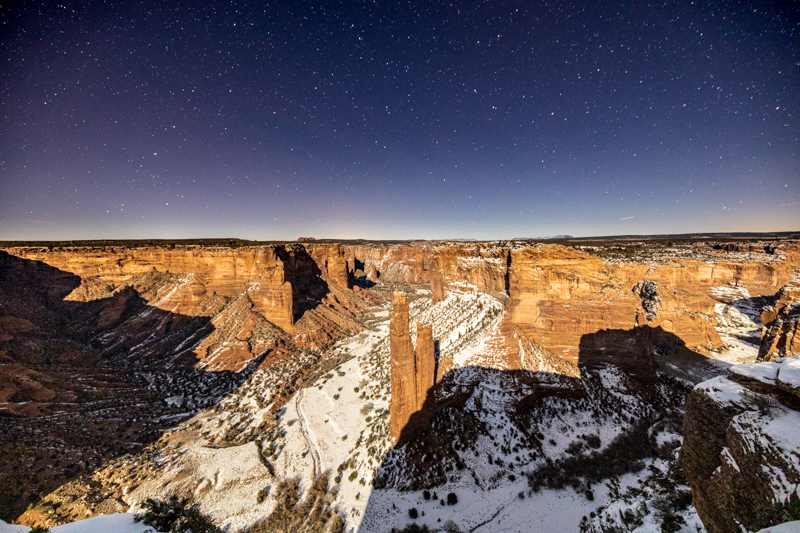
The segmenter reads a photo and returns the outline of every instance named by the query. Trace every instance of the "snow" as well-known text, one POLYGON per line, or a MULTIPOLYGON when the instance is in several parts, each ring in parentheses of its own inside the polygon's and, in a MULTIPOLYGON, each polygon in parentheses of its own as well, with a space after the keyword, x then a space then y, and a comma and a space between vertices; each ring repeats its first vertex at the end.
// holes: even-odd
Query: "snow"
POLYGON ((747 454, 755 454, 769 459, 762 467, 770 482, 776 502, 785 502, 800 495, 796 483, 792 483, 787 477, 787 472, 800 472, 800 413, 796 412, 776 403, 771 406, 766 414, 751 410, 744 411, 731 419, 731 428, 741 439, 741 445, 747 454))
MULTIPOLYGON (((98 516, 54 527, 50 529, 51 533, 139 533, 154 532, 153 528, 141 523, 134 523, 134 514, 130 513, 114 513, 116 514, 98 516)), ((28 526, 9 525, 0 519, 0 533, 26 533, 32 530, 28 526)))
POLYGON ((757 533, 800 533, 800 521, 794 521, 790 522, 787 522, 779 525, 773 526, 761 530, 757 533))
POLYGON ((582 516, 594 511, 608 499, 608 489, 601 485, 594 486, 595 501, 588 501, 585 496, 569 489, 560 491, 548 490, 520 499, 518 494, 528 488, 527 480, 523 475, 514 482, 507 482, 489 491, 470 485, 455 486, 450 484, 430 490, 437 493, 439 500, 424 500, 422 491, 402 492, 394 490, 374 490, 368 511, 359 529, 359 533, 383 533, 394 528, 401 529, 411 522, 435 528, 440 527, 448 520, 453 520, 462 531, 510 533, 525 533, 531 531, 577 531, 582 516), (439 499, 446 499, 448 492, 456 493, 459 502, 453 506, 441 505, 439 499), (421 513, 416 520, 409 519, 408 510, 413 507, 421 513))
POLYGON ((793 356, 795 357, 784 358, 781 362, 777 377, 777 380, 782 383, 786 384, 793 388, 800 388, 800 356, 793 356))
POLYGON ((724 344, 724 348, 718 352, 712 352, 710 356, 720 361, 733 364, 752 363, 757 357, 761 331, 760 310, 754 303, 749 293, 745 287, 732 284, 710 288, 710 294, 721 303, 714 304, 717 321, 715 328, 724 344))
MULTIPOLYGON (((212 448, 203 446, 201 439, 187 444, 177 459, 166 462, 159 467, 160 476, 143 483, 128 495, 127 501, 142 502, 148 498, 158 498, 171 491, 184 491, 192 493, 195 501, 201 505, 201 509, 219 524, 235 530, 250 524, 263 517, 263 509, 255 504, 257 493, 273 481, 265 466, 260 462, 258 449, 254 442, 225 448, 212 448)), ((138 505, 133 504, 130 511, 138 511, 138 505)))
POLYGON ((778 363, 754 363, 750 364, 733 365, 729 368, 729 372, 745 378, 756 380, 768 384, 774 384, 778 374, 778 370, 782 366, 778 363))
POLYGON ((28 527, 21 525, 14 525, 8 524, 4 521, 0 519, 0 533, 26 533, 32 529, 28 527))
POLYGON ((703 382, 695 386, 695 390, 702 391, 722 407, 736 406, 740 406, 744 404, 743 397, 745 393, 746 389, 740 385, 723 376, 719 376, 703 382))

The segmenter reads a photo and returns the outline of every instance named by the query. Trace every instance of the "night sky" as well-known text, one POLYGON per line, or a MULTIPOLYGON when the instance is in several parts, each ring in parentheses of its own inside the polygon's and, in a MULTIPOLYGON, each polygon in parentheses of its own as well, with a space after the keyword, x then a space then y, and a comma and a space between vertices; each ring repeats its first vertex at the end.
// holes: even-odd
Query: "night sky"
POLYGON ((502 2, 182 2, 25 2, 0 6, 0 101, 0 239, 57 239, 235 237, 250 239, 343 238, 458 238, 495 239, 571 234, 575 236, 723 231, 800 230, 800 2, 502 2))

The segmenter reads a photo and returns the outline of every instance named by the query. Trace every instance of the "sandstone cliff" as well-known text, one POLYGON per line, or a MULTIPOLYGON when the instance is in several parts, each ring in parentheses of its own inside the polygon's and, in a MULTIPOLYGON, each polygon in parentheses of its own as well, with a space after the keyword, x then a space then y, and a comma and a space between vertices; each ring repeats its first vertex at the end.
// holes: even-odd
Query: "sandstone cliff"
POLYGON ((800 358, 785 358, 779 363, 761 363, 732 366, 727 377, 721 376, 699 384, 687 398, 684 426, 684 443, 680 453, 680 462, 692 490, 694 505, 710 533, 734 533, 742 530, 755 531, 765 527, 800 518, 800 379, 800 358))
POLYGON ((395 291, 390 320, 390 351, 391 375, 390 428, 390 434, 393 439, 397 439, 417 406, 416 385, 415 355, 409 332, 409 324, 408 305, 405 293, 395 291))
MULTIPOLYGON (((352 319, 356 312, 368 304, 350 291, 346 252, 340 244, 311 244, 305 245, 274 245, 236 248, 183 246, 174 247, 110 248, 66 248, 52 251, 27 248, 8 249, 9 253, 24 259, 41 261, 61 270, 77 275, 82 283, 65 299, 85 302, 113 297, 101 319, 100 329, 105 329, 121 321, 123 313, 131 314, 133 292, 123 288, 129 285, 142 294, 149 305, 172 315, 203 316, 220 312, 225 303, 246 297, 248 303, 240 308, 260 316, 289 334, 297 334, 297 341, 301 346, 314 348, 326 344, 348 332, 359 331, 360 325, 352 319)), ((243 326, 251 326, 254 319, 244 319, 243 326)), ((134 339, 130 336, 125 343, 131 348, 134 339)))
POLYGON ((694 248, 685 253, 624 261, 609 261, 575 248, 556 245, 499 243, 484 245, 444 244, 436 247, 431 259, 431 288, 434 301, 441 300, 449 286, 469 286, 507 298, 509 319, 530 337, 564 359, 576 364, 581 348, 581 339, 605 331, 617 331, 620 335, 604 334, 603 349, 620 353, 637 352, 641 349, 629 340, 636 326, 647 326, 664 332, 661 338, 671 340, 656 346, 668 350, 675 349, 675 343, 700 352, 719 348, 723 344, 715 328, 716 305, 720 301, 715 291, 730 284, 748 291, 751 296, 771 295, 791 279, 798 266, 792 247, 784 246, 786 253, 749 252, 744 256, 717 251, 700 253, 694 248))
POLYGON ((798 335, 798 324, 800 320, 800 281, 794 280, 778 292, 775 305, 765 308, 761 315, 761 321, 765 325, 762 334, 762 339, 758 355, 758 361, 773 361, 780 357, 790 356, 800 353, 800 335, 798 335))
MULTIPOLYGON (((8 249, 9 253, 25 259, 41 261, 61 270, 75 274, 87 285, 96 285, 98 281, 116 287, 127 283, 135 277, 153 271, 186 275, 186 281, 168 301, 172 305, 179 302, 177 307, 170 307, 171 311, 191 315, 195 313, 198 299, 212 293, 226 297, 235 297, 245 292, 249 292, 256 311, 281 328, 291 332, 294 324, 293 291, 291 280, 301 277, 302 272, 297 272, 304 264, 299 259, 300 247, 207 248, 187 247, 172 249, 165 247, 153 247, 129 249, 117 247, 113 249, 76 248, 57 251, 43 251, 28 249, 8 249)), ((90 299, 91 288, 77 288, 71 299, 84 301, 90 299)))
POLYGON ((420 283, 429 281, 428 274, 428 266, 432 245, 426 242, 419 243, 384 245, 346 245, 342 247, 349 263, 351 275, 361 271, 371 282, 382 281, 420 283))

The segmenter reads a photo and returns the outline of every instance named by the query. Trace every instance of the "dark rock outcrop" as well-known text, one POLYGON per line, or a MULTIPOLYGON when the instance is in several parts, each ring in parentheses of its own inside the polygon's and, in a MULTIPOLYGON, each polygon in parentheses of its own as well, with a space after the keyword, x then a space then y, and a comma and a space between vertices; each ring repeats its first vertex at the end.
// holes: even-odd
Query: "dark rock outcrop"
POLYGON ((721 376, 699 384, 688 396, 684 424, 684 441, 680 454, 680 463, 692 490, 694 506, 710 533, 737 533, 743 530, 754 531, 792 519, 800 506, 800 414, 797 410, 800 391, 796 386, 800 380, 800 359, 790 358, 779 363, 762 363, 732 366, 728 377, 721 376))

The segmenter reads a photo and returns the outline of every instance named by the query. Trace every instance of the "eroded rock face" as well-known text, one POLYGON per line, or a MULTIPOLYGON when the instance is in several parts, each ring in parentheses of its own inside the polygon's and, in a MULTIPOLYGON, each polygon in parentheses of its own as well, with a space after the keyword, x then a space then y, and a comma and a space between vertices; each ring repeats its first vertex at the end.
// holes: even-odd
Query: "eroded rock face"
POLYGON ((761 320, 764 325, 765 323, 757 361, 773 361, 780 357, 792 356, 800 352, 800 335, 798 331, 798 323, 800 323, 800 281, 795 280, 781 288, 778 293, 775 305, 765 308, 761 315, 761 320))
POLYGON ((780 363, 762 363, 732 366, 728 376, 721 376, 699 384, 688 396, 684 424, 684 441, 680 454, 680 462, 692 490, 694 504, 708 531, 715 533, 738 533, 744 528, 749 532, 785 522, 792 517, 791 507, 797 507, 800 496, 800 408, 800 358, 784 358, 780 363))
POLYGON ((408 423, 412 414, 422 409, 430 389, 434 384, 436 370, 432 326, 417 325, 417 347, 415 351, 410 336, 408 303, 404 292, 395 291, 393 297, 393 308, 390 319, 391 396, 390 405, 390 436, 396 441, 408 423))
POLYGON ((629 340, 637 326, 646 326, 665 333, 656 337, 669 339, 671 343, 699 352, 719 348, 723 343, 715 328, 715 305, 720 302, 714 293, 714 288, 731 284, 746 288, 751 296, 771 295, 791 279, 797 264, 793 246, 783 245, 770 251, 730 257, 721 251, 710 254, 691 251, 679 257, 660 256, 657 260, 632 259, 624 261, 610 261, 574 248, 553 244, 498 244, 477 245, 451 244, 437 246, 431 258, 431 288, 434 301, 442 299, 449 286, 473 285, 479 290, 508 298, 507 308, 510 322, 555 354, 573 363, 578 363, 582 339, 605 330, 631 333, 607 336, 605 350, 635 354, 641 349, 629 340))
POLYGON ((226 297, 235 297, 247 291, 253 303, 254 310, 260 313, 273 323, 291 333, 294 323, 292 278, 296 278, 294 269, 299 268, 300 247, 268 246, 236 249, 187 247, 176 249, 160 247, 102 249, 78 248, 51 252, 25 249, 9 249, 9 253, 25 259, 41 261, 61 270, 75 274, 82 279, 99 280, 118 286, 136 277, 154 271, 160 272, 181 273, 191 277, 191 282, 180 288, 180 294, 171 295, 171 301, 180 300, 180 306, 171 311, 189 315, 196 314, 196 300, 191 297, 198 292, 214 293, 226 297))
POLYGON ((340 287, 346 289, 350 288, 348 272, 348 260, 344 248, 339 244, 315 244, 313 245, 306 245, 305 247, 320 269, 322 276, 331 280, 340 287))
POLYGON ((393 439, 397 439, 417 406, 416 391, 415 355, 410 336, 408 306, 405 293, 395 292, 393 298, 393 307, 390 318, 391 389, 390 414, 390 434, 393 439))
POLYGON ((417 325, 417 335, 415 353, 416 391, 416 410, 421 410, 427 398, 429 392, 435 382, 436 367, 434 343, 432 325, 424 325, 418 322, 417 325))
POLYGON ((350 272, 363 271, 371 281, 386 281, 420 283, 429 281, 429 273, 428 264, 433 246, 426 242, 389 245, 343 245, 344 252, 351 265, 350 272))

